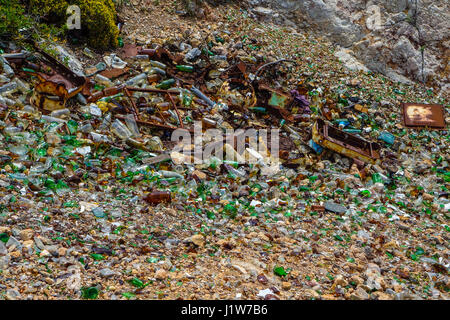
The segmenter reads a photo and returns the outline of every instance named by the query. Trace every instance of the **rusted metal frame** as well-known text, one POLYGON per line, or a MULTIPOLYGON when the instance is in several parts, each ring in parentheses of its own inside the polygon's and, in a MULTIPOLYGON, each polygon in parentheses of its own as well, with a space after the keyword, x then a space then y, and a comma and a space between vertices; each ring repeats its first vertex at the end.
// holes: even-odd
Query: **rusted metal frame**
MULTIPOLYGON (((379 155, 375 154, 374 150, 372 148, 372 143, 364 140, 360 138, 355 137, 365 142, 366 149, 369 143, 370 153, 365 150, 351 146, 343 141, 337 140, 329 136, 328 127, 327 123, 317 121, 313 127, 313 140, 320 145, 324 147, 352 158, 356 158, 363 161, 373 163, 378 159, 379 159, 379 155), (318 126, 322 123, 322 127, 318 126)), ((347 134, 351 136, 353 135, 347 134)))
POLYGON ((374 154, 372 146, 372 143, 369 143, 370 153, 370 155, 373 159, 375 155, 374 154))
POLYGON ((174 94, 178 94, 178 93, 173 91, 160 89, 148 88, 141 88, 131 87, 127 86, 126 89, 131 92, 149 92, 167 94, 165 93, 174 94))
MULTIPOLYGON (((129 91, 130 89, 134 89, 130 91, 139 92, 142 90, 146 90, 146 89, 135 88, 125 87, 124 90, 127 96, 131 102, 135 113, 135 117, 137 122, 142 121, 139 116, 139 112, 137 107, 134 101, 133 100, 131 95, 129 91)), ((165 125, 167 122, 161 111, 162 110, 157 109, 159 114, 163 120, 165 125)), ((142 91, 144 92, 146 91, 142 91)))
POLYGON ((124 89, 124 91, 125 93, 129 99, 132 105, 134 111, 135 117, 136 120, 140 120, 139 115, 139 113, 136 105, 132 98, 130 93, 127 88, 126 86, 124 89))
MULTIPOLYGON (((367 150, 361 149, 356 147, 339 140, 329 137, 328 137, 325 139, 337 145, 339 145, 343 147, 344 148, 346 148, 363 155, 372 157, 372 153, 370 152, 365 151, 367 150)), ((370 142, 369 145, 371 145, 370 142)))
POLYGON ((181 128, 184 128, 184 125, 181 117, 177 107, 173 99, 170 94, 167 94, 167 95, 169 98, 176 112, 181 128))
POLYGON ((158 106, 157 109, 157 110, 162 119, 165 125, 166 123, 167 125, 167 122, 164 116, 158 106))
MULTIPOLYGON (((131 91, 134 92, 149 92, 165 94, 168 96, 175 110, 179 120, 181 128, 185 128, 183 123, 177 107, 171 95, 172 94, 176 94, 178 93, 172 91, 159 89, 147 88, 142 88, 126 87, 125 90, 129 92, 131 91)), ((158 107, 158 112, 166 125, 167 121, 162 113, 158 107)), ((134 107, 137 109, 133 101, 132 102, 134 107)))
MULTIPOLYGON (((361 148, 358 148, 350 144, 343 142, 345 141, 338 140, 329 136, 328 132, 328 128, 329 128, 327 124, 324 124, 323 131, 324 129, 324 139, 328 140, 338 145, 341 145, 346 148, 354 151, 361 154, 367 155, 374 159, 375 155, 372 148, 372 143, 368 141, 364 141, 365 146, 366 150, 368 145, 369 149, 369 152, 361 148)), ((345 133, 345 135, 344 139, 347 139, 348 136, 352 136, 351 134, 347 133, 345 133)), ((363 139, 360 140, 363 141, 363 139)))
MULTIPOLYGON (((159 123, 146 121, 142 120, 136 120, 137 123, 150 126, 158 127, 164 129, 176 130, 180 129, 180 128, 173 126, 168 125, 159 123)), ((188 128, 190 129, 183 129, 189 131, 190 133, 194 133, 194 129, 188 128)), ((122 119, 125 119, 125 117, 121 116, 116 116, 122 119)))

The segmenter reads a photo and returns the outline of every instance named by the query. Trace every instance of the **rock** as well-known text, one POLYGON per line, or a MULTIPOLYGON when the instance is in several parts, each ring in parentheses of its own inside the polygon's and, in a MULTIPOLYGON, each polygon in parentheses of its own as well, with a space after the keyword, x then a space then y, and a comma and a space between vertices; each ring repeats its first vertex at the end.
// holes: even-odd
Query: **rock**
POLYGON ((292 285, 290 282, 282 282, 282 289, 287 291, 291 289, 292 285))
POLYGON ((375 299, 380 300, 393 300, 393 296, 389 294, 382 292, 376 291, 378 292, 374 292, 372 295, 375 299))
POLYGON ((165 270, 161 268, 162 269, 157 270, 155 274, 155 278, 158 280, 165 280, 168 276, 168 272, 165 270))
POLYGON ((423 195, 423 199, 427 201, 432 202, 434 201, 434 196, 427 193, 424 193, 423 195))
POLYGON ((0 256, 0 270, 4 270, 8 268, 9 264, 11 259, 9 255, 3 255, 5 256, 0 256))
MULTIPOLYGON (((369 72, 369 70, 362 62, 358 61, 356 57, 354 52, 348 49, 346 49, 342 48, 334 53, 335 56, 341 61, 342 61, 345 66, 349 69, 353 71, 356 71, 369 72)), ((352 84, 354 86, 358 85, 355 83, 354 85, 352 84)))
POLYGON ((266 276, 263 274, 261 274, 257 276, 257 281, 260 283, 265 285, 268 284, 268 280, 266 276))
POLYGON ((21 251, 17 250, 18 251, 14 251, 10 252, 10 257, 14 259, 17 259, 21 257, 22 256, 21 251))
POLYGON ((364 283, 364 279, 359 276, 355 275, 350 278, 350 282, 352 282, 357 286, 358 286, 364 283))
POLYGON ((237 270, 243 274, 247 274, 247 270, 243 267, 239 265, 235 264, 233 264, 232 267, 237 270))
POLYGON ((21 299, 21 295, 18 290, 12 289, 8 289, 5 296, 7 300, 19 300, 21 299))
POLYGON ((66 255, 67 251, 67 249, 63 247, 59 247, 61 248, 58 248, 58 256, 62 257, 66 255))
POLYGON ((109 278, 115 275, 116 273, 110 269, 106 268, 99 270, 99 272, 100 276, 104 278, 109 278))
POLYGON ((320 296, 315 290, 311 289, 306 289, 305 293, 305 297, 309 298, 312 299, 310 298, 316 299, 320 299, 320 296))
POLYGON ((197 234, 195 235, 194 235, 190 238, 191 242, 195 244, 196 246, 203 247, 205 243, 205 239, 203 235, 197 234))
POLYGON ((385 290, 387 287, 387 285, 383 277, 378 277, 375 279, 376 287, 379 290, 385 290))
POLYGON ((42 257, 50 257, 51 255, 51 253, 45 249, 41 251, 39 256, 42 257))
POLYGON ((0 255, 5 255, 9 252, 8 251, 5 245, 1 240, 0 243, 0 255))
POLYGON ((27 229, 20 231, 20 238, 24 241, 31 240, 33 237, 34 231, 31 229, 27 229))
POLYGON ((28 248, 33 248, 34 242, 33 240, 28 240, 23 242, 23 247, 28 248))
POLYGON ((192 176, 196 177, 200 180, 202 180, 200 181, 206 180, 207 176, 204 172, 197 170, 196 170, 192 172, 192 176))
POLYGON ((264 16, 270 16, 274 14, 274 11, 272 9, 263 7, 257 7, 253 9, 252 10, 252 11, 259 15, 264 16))
POLYGON ((46 252, 47 251, 53 256, 57 257, 59 254, 59 250, 61 248, 57 246, 59 245, 49 245, 45 247, 46 252))
POLYGON ((2 226, 0 226, 0 233, 9 233, 10 231, 10 227, 2 226))
POLYGON ((41 250, 45 249, 45 246, 42 241, 39 237, 35 236, 34 239, 34 241, 38 249, 39 248, 41 250))
POLYGON ((351 299, 356 300, 367 300, 369 299, 369 295, 367 293, 363 288, 359 287, 351 294, 351 299))
POLYGON ((21 242, 12 236, 11 236, 6 244, 6 248, 7 247, 9 251, 11 251, 15 249, 21 249, 22 247, 22 246, 21 242))
POLYGON ((265 290, 260 290, 257 295, 259 297, 263 299, 268 295, 272 295, 275 293, 270 289, 263 289, 265 290))
POLYGON ((348 283, 347 282, 342 275, 337 275, 335 279, 334 280, 334 286, 338 286, 338 285, 342 287, 348 286, 347 285, 348 283))
POLYGON ((324 204, 325 209, 332 212, 340 214, 345 213, 347 210, 347 208, 341 205, 329 201, 324 204))
MULTIPOLYGON (((448 6, 445 0, 424 0, 419 3, 419 13, 415 16, 414 2, 405 0, 393 1, 376 0, 368 2, 364 0, 357 0, 349 2, 314 0, 295 1, 279 0, 266 0, 262 1, 248 0, 253 8, 252 12, 263 20, 271 20, 276 23, 284 24, 299 29, 309 29, 327 36, 333 42, 344 48, 336 51, 335 54, 350 70, 366 72, 370 70, 382 73, 396 82, 411 83, 410 79, 422 81, 426 81, 436 74, 445 74, 446 63, 442 49, 438 44, 445 43, 450 37, 450 14, 444 9, 448 6), (433 43, 424 47, 424 58, 422 62, 421 43, 427 39, 433 39, 433 43), (420 28, 420 35, 416 29, 420 28), (418 19, 413 22, 409 19, 418 19)), ((442 85, 448 82, 448 77, 435 77, 434 81, 442 85)), ((449 44, 443 46, 448 49, 449 44)))
POLYGON ((369 263, 365 272, 365 275, 368 277, 374 277, 374 278, 380 275, 381 274, 381 270, 379 266, 373 263, 369 263))

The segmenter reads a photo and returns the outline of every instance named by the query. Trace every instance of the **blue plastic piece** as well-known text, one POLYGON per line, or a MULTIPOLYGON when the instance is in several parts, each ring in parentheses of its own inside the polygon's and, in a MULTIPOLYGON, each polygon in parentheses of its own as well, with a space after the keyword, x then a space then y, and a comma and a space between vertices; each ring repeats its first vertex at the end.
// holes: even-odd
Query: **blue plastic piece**
POLYGON ((309 146, 318 154, 322 153, 323 149, 323 147, 322 147, 316 143, 311 139, 309 142, 309 146))

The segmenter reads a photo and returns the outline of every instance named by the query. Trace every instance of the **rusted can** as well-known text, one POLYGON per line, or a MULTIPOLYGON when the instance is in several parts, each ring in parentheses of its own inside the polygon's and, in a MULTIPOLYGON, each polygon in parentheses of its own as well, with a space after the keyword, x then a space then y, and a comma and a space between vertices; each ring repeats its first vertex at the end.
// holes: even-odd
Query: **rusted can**
POLYGON ((149 193, 144 199, 146 202, 152 205, 156 205, 160 203, 170 203, 172 199, 171 198, 171 193, 167 191, 154 191, 156 192, 149 193))

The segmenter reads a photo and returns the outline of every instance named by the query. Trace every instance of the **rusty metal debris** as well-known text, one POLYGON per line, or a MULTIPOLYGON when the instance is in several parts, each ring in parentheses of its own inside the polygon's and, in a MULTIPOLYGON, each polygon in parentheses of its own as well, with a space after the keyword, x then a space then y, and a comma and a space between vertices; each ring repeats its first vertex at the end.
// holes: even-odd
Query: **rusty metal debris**
POLYGON ((283 62, 288 62, 295 63, 295 61, 287 59, 281 59, 279 60, 278 60, 265 64, 258 68, 256 72, 255 77, 257 77, 262 70, 267 67, 273 65, 283 62))
POLYGON ((167 90, 155 89, 148 88, 146 89, 141 88, 125 87, 124 90, 131 103, 132 104, 136 119, 137 122, 142 124, 159 127, 167 129, 171 129, 175 130, 179 128, 168 124, 163 114, 158 105, 156 105, 156 110, 162 118, 163 123, 158 122, 154 120, 152 121, 145 121, 141 118, 140 113, 136 104, 132 98, 131 92, 145 92, 160 93, 164 94, 169 98, 170 102, 176 113, 179 122, 180 128, 184 128, 183 121, 181 117, 177 107, 171 95, 172 94, 177 94, 177 92, 171 92, 167 90))
POLYGON ((231 79, 224 82, 221 87, 217 95, 222 98, 232 108, 242 111, 246 109, 254 107, 257 103, 257 100, 254 88, 251 84, 243 80, 239 79, 231 79))
POLYGON ((444 109, 443 105, 420 104, 410 103, 402 103, 404 125, 407 127, 427 127, 439 129, 445 129, 445 122, 444 109))
POLYGON ((126 67, 122 69, 116 68, 109 70, 107 70, 100 72, 100 75, 110 79, 115 79, 120 77, 126 74, 130 71, 130 68, 126 67))
POLYGON ((339 153, 351 158, 355 158, 364 162, 374 164, 380 157, 380 151, 381 147, 379 144, 367 141, 352 134, 345 132, 334 127, 330 126, 320 119, 318 119, 314 125, 312 131, 312 135, 313 141, 321 146, 339 153))
MULTIPOLYGON (((79 77, 48 54, 37 48, 42 57, 37 66, 25 61, 24 65, 28 72, 38 77, 40 81, 35 87, 31 100, 31 104, 47 111, 52 111, 65 108, 66 101, 80 92, 85 96, 87 103, 97 103, 100 99, 104 108, 111 110, 117 119, 126 120, 132 115, 136 124, 162 130, 174 130, 185 127, 185 110, 189 110, 189 118, 196 120, 201 119, 206 128, 218 128, 217 121, 204 118, 204 112, 211 110, 220 104, 226 105, 230 112, 225 115, 225 119, 231 127, 239 127, 248 122, 249 117, 254 118, 250 112, 259 112, 262 119, 278 123, 281 119, 291 124, 311 121, 311 110, 306 95, 310 90, 301 86, 288 92, 279 87, 275 87, 270 77, 261 77, 275 71, 271 67, 290 60, 283 59, 268 63, 246 63, 240 60, 224 71, 220 71, 208 62, 200 68, 182 65, 182 55, 172 53, 165 48, 160 47, 153 49, 131 45, 124 48, 122 53, 127 58, 140 55, 139 59, 147 60, 154 69, 161 72, 149 74, 145 72, 133 78, 138 78, 145 74, 149 83, 154 83, 166 78, 165 83, 171 81, 170 85, 142 88, 138 87, 135 81, 128 81, 121 85, 104 88, 100 87, 92 94, 89 89, 89 78, 79 77), (187 93, 196 104, 194 108, 185 105, 183 91, 187 93), (211 85, 207 86, 207 81, 220 78, 216 90, 211 90, 211 85), (214 101, 207 96, 215 91, 214 101), (162 90, 175 85, 176 89, 162 90), (52 72, 43 72, 49 68, 52 72), (201 106, 208 107, 204 111, 201 106)), ((373 163, 380 158, 380 146, 328 125, 319 119, 313 126, 313 141, 322 146, 359 161, 373 163)), ((300 144, 289 141, 290 147, 282 147, 278 154, 285 165, 298 165, 304 161, 300 158, 298 163, 291 157, 291 151, 300 144)), ((128 76, 129 68, 105 70, 99 73, 109 79, 128 76)), ((322 113, 329 121, 332 115, 326 106, 321 106, 322 113)), ((262 127, 267 125, 254 119, 250 124, 262 127)), ((10 58, 27 60, 22 56, 16 56, 10 58)), ((415 110, 421 110, 417 104, 415 110)), ((193 132, 192 127, 187 130, 193 132)))
POLYGON ((65 108, 66 101, 84 90, 88 83, 88 79, 78 75, 56 59, 41 49, 33 42, 34 49, 42 56, 38 60, 38 64, 32 63, 27 60, 28 56, 24 54, 18 55, 11 55, 9 58, 14 60, 24 67, 24 72, 37 77, 39 82, 35 87, 30 101, 32 105, 46 111, 52 111, 65 108))
POLYGON ((32 96, 30 99, 31 104, 36 107, 48 111, 52 111, 61 109, 65 108, 65 105, 69 94, 66 88, 63 84, 57 83, 50 81, 43 81, 35 86, 32 96))
POLYGON ((121 86, 109 87, 111 88, 106 88, 100 91, 98 91, 91 95, 87 98, 87 102, 90 103, 95 102, 101 99, 102 98, 109 97, 118 94, 122 92, 125 85, 119 85, 121 86))

